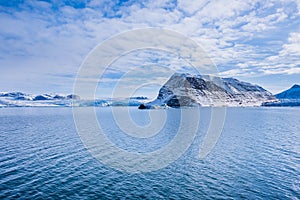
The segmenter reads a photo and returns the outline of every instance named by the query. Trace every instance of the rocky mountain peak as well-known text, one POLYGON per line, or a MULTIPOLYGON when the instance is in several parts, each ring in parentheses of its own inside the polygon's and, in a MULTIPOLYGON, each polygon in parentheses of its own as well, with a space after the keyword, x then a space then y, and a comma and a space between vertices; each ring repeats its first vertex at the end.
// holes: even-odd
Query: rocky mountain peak
POLYGON ((170 78, 160 89, 156 100, 148 103, 145 107, 165 106, 176 107, 200 105, 201 106, 260 106, 264 102, 273 101, 277 100, 272 94, 260 86, 240 81, 234 78, 224 78, 208 75, 196 75, 175 73, 170 78))

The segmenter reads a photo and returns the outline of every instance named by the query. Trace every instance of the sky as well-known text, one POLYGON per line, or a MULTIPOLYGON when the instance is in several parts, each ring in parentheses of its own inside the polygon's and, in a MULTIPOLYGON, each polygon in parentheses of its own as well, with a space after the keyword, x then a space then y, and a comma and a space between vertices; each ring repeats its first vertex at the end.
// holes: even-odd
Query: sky
MULTIPOLYGON (((277 93, 290 87, 296 83, 300 84, 300 0, 270 0, 266 1, 250 0, 199 0, 195 1, 191 0, 132 1, 94 0, 0 0, 0 91, 21 91, 29 93, 71 93, 76 76, 85 59, 95 47, 117 34, 132 30, 143 28, 161 28, 171 30, 194 40, 206 53, 218 69, 220 75, 226 77, 233 77, 262 86, 273 93, 277 93)), ((127 54, 116 60, 99 80, 99 86, 97 92, 102 96, 109 96, 115 84, 124 74, 133 69, 140 70, 140 74, 157 81, 156 91, 167 77, 159 77, 170 68, 182 71, 188 68, 188 64, 171 53, 158 50, 141 49, 127 54)), ((146 84, 144 88, 145 95, 156 92, 146 84)))

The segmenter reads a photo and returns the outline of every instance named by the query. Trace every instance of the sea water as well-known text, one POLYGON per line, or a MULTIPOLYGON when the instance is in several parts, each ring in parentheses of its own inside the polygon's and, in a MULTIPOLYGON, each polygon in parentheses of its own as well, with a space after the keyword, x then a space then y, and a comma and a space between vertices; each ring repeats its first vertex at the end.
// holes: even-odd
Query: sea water
MULTIPOLYGON (((210 108, 201 108, 197 132, 191 144, 181 156, 166 166, 150 172, 131 173, 104 163, 92 156, 78 134, 71 108, 0 108, 0 199, 63 199, 135 199, 139 198, 154 199, 244 199, 300 199, 300 108, 266 108, 258 107, 256 108, 227 108, 225 122, 220 136, 215 146, 205 158, 200 159, 198 155, 211 119, 210 108)), ((135 108, 119 107, 114 114, 110 108, 95 108, 96 115, 104 134, 115 146, 127 152, 147 153, 155 151, 166 146, 177 135, 182 113, 180 109, 142 110, 135 108), (118 109, 122 112, 127 109, 133 122, 140 127, 147 127, 152 121, 150 112, 156 112, 156 116, 166 116, 163 127, 160 132, 148 138, 133 137, 120 129, 114 115, 118 113, 118 109)), ((115 157, 113 152, 107 156, 115 157)))

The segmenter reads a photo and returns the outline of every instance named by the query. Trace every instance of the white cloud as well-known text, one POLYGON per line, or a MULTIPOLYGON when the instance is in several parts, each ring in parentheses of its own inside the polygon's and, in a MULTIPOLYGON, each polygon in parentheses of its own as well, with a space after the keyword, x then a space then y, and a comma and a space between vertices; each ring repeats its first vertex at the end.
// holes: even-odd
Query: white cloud
POLYGON ((198 11, 202 9, 205 5, 209 3, 209 1, 207 0, 188 1, 184 0, 178 0, 178 9, 183 11, 185 13, 189 15, 193 15, 194 14, 198 11))
POLYGON ((282 56, 300 56, 300 32, 292 32, 294 33, 290 33, 290 35, 288 39, 288 43, 283 45, 283 49, 282 50, 279 54, 282 56))
POLYGON ((206 18, 210 21, 211 20, 215 20, 228 19, 228 18, 240 15, 243 12, 252 8, 255 3, 255 1, 248 1, 228 0, 217 0, 215 1, 211 1, 199 12, 199 16, 206 18))
POLYGON ((238 69, 233 69, 225 71, 219 73, 218 75, 224 77, 249 77, 254 76, 257 74, 250 69, 242 69, 236 68, 238 69))
POLYGON ((259 62, 255 61, 251 62, 255 66, 260 67, 259 71, 267 75, 272 74, 288 74, 290 75, 295 74, 299 74, 300 60, 300 33, 298 32, 292 32, 294 33, 290 33, 287 44, 283 44, 281 49, 277 54, 266 57, 265 59, 259 62))
POLYGON ((248 68, 249 67, 247 63, 238 63, 237 66, 241 68, 248 68))
POLYGON ((287 68, 285 67, 286 68, 282 67, 284 68, 280 68, 266 69, 262 69, 261 71, 266 75, 282 74, 286 74, 291 75, 296 74, 300 74, 300 67, 287 68))

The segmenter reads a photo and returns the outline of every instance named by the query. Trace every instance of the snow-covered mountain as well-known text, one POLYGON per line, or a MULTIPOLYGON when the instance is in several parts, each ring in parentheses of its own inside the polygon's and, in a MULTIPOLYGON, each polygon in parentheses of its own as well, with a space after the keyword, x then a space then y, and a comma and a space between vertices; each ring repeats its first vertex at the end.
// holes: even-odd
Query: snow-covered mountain
POLYGON ((31 101, 50 100, 67 100, 76 99, 80 99, 80 97, 76 95, 72 94, 67 95, 53 94, 47 94, 33 95, 20 92, 0 92, 0 98, 3 98, 13 100, 26 100, 31 101))
POLYGON ((0 107, 72 107, 70 106, 77 107, 87 107, 92 106, 96 107, 117 106, 138 106, 146 101, 148 97, 135 97, 120 99, 100 99, 90 100, 82 99, 77 95, 71 94, 67 95, 59 94, 42 94, 36 95, 28 94, 20 92, 0 92, 0 107))
POLYGON ((174 107, 191 106, 197 105, 204 106, 260 106, 264 102, 273 102, 277 100, 272 94, 263 88, 257 85, 255 85, 232 78, 223 78, 206 75, 195 75, 175 73, 162 87, 159 91, 157 98, 153 101, 141 106, 140 108, 152 108, 164 106, 174 107))
POLYGON ((280 101, 274 102, 269 102, 262 104, 265 106, 300 106, 300 85, 295 84, 290 88, 289 89, 284 91, 280 93, 275 95, 275 97, 280 101))
POLYGON ((36 95, 28 94, 20 92, 0 92, 0 107, 32 107, 32 106, 36 107, 61 106, 72 106, 72 101, 77 101, 81 98, 79 96, 72 94, 67 95, 55 94, 42 94, 36 95))

